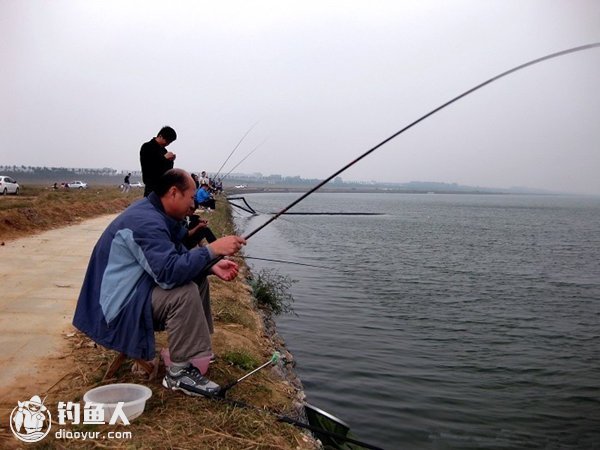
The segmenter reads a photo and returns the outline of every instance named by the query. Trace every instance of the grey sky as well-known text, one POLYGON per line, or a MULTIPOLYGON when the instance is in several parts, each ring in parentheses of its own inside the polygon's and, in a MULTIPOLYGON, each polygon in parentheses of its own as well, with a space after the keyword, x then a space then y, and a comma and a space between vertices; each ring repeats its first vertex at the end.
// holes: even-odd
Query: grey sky
MULTIPOLYGON (((236 171, 323 178, 412 121, 474 85, 526 61, 567 48, 600 41, 600 2, 596 0, 334 1, 82 1, 0 0, 0 89, 3 97, 0 106, 0 164, 139 169, 139 145, 153 137, 164 123, 175 127, 180 138, 169 148, 177 154, 176 167, 215 172, 250 125, 260 121, 225 167, 225 172, 265 138, 269 140, 236 171)), ((385 146, 342 175, 344 179, 406 182, 420 180, 498 187, 524 186, 600 194, 600 89, 600 49, 594 49, 530 67, 489 86, 447 108, 385 146)))

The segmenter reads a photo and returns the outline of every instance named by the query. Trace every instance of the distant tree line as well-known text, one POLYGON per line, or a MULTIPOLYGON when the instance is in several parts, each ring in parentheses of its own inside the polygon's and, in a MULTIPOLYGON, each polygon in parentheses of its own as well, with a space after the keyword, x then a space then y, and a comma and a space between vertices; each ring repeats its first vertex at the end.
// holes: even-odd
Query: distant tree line
MULTIPOLYGON (((131 173, 131 182, 141 181, 141 170, 119 170, 111 168, 79 168, 12 165, 0 165, 0 175, 9 175, 21 183, 40 184, 52 184, 80 180, 89 184, 110 185, 118 185, 122 183, 125 175, 131 173)), ((468 193, 547 193, 546 191, 518 188, 503 189, 467 186, 452 183, 419 181, 413 181, 406 183, 387 183, 371 181, 344 181, 339 175, 328 184, 333 189, 370 190, 379 191, 405 192, 468 193)), ((312 178, 303 178, 299 176, 269 175, 264 175, 260 173, 245 174, 241 173, 231 173, 225 180, 225 187, 240 184, 251 186, 270 186, 275 187, 314 186, 323 180, 312 178)))
POLYGON ((10 176, 15 179, 20 183, 41 184, 47 184, 67 182, 75 180, 81 180, 91 184, 121 184, 126 173, 132 172, 132 182, 136 177, 141 179, 141 171, 119 170, 111 168, 79 168, 57 167, 32 166, 18 165, 0 165, 0 174, 10 176))

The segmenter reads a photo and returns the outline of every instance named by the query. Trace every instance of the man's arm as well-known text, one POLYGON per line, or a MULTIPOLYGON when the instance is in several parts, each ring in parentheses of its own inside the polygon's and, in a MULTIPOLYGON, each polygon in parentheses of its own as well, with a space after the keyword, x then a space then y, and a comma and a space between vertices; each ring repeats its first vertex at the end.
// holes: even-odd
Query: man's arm
POLYGON ((146 226, 139 226, 133 234, 134 240, 131 249, 137 260, 147 273, 151 275, 155 282, 164 289, 169 289, 187 283, 197 277, 213 258, 207 248, 200 247, 191 252, 181 249, 171 241, 171 236, 165 225, 157 227, 155 222, 146 226))
POLYGON ((171 236, 166 227, 157 227, 154 223, 147 226, 141 225, 134 234, 135 245, 140 248, 132 249, 140 265, 152 276, 156 283, 164 289, 169 289, 186 283, 194 279, 203 272, 204 268, 216 257, 233 255, 245 244, 245 240, 238 236, 226 236, 215 241, 206 247, 198 247, 191 251, 179 250, 171 240, 171 236))

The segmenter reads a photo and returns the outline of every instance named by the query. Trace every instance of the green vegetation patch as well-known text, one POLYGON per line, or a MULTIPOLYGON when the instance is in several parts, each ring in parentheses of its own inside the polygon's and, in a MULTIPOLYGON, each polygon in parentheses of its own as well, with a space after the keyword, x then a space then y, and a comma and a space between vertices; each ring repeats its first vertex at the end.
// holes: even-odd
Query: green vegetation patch
POLYGON ((297 280, 293 280, 288 276, 282 275, 275 270, 269 269, 262 269, 256 274, 251 275, 248 279, 259 307, 266 308, 276 315, 284 313, 293 313, 293 309, 292 304, 294 300, 290 292, 291 285, 297 280))
POLYGON ((227 362, 231 364, 244 370, 250 370, 254 369, 260 365, 259 361, 245 350, 233 350, 227 352, 222 355, 222 358, 227 362))

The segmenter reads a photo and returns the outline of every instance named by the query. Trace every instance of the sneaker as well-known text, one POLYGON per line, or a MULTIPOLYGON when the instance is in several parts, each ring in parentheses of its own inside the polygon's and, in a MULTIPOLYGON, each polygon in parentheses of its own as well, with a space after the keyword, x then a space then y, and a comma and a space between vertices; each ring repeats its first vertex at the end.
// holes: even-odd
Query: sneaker
POLYGON ((162 383, 165 388, 175 390, 179 390, 187 395, 196 396, 201 395, 211 397, 217 395, 221 389, 219 385, 211 381, 202 375, 198 368, 190 364, 189 366, 182 368, 173 367, 168 368, 162 383))

